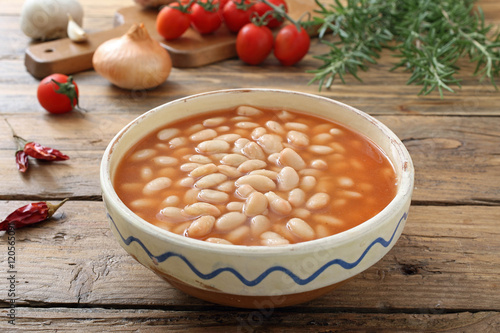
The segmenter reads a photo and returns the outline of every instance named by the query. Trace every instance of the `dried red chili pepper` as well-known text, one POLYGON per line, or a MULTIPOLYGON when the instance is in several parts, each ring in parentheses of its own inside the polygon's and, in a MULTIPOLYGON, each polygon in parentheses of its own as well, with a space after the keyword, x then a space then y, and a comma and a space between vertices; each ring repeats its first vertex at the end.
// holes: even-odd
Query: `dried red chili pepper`
POLYGON ((21 207, 16 210, 7 216, 7 217, 4 221, 0 222, 0 231, 9 229, 10 225, 17 229, 29 225, 44 221, 54 215, 54 213, 69 199, 65 199, 56 205, 45 202, 44 201, 35 203, 31 203, 21 207))
POLYGON ((24 173, 25 172, 27 171, 29 164, 28 159, 28 155, 22 150, 18 150, 15 155, 17 167, 19 171, 24 173))
POLYGON ((27 155, 37 159, 53 161, 57 161, 68 160, 69 156, 66 155, 59 151, 59 150, 48 147, 46 147, 34 142, 29 142, 24 145, 24 151, 27 155))

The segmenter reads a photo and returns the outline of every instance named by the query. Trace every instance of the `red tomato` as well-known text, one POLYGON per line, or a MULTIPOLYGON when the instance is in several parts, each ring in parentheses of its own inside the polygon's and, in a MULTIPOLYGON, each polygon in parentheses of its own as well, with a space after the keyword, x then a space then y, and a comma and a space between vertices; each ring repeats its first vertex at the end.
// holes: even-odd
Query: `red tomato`
POLYGON ((57 114, 69 112, 76 106, 78 106, 78 99, 79 93, 77 84, 73 80, 71 76, 67 76, 63 74, 53 74, 44 78, 40 83, 37 90, 37 98, 42 107, 51 113, 55 113, 57 114))
POLYGON ((248 0, 232 0, 227 2, 223 9, 222 14, 224 22, 228 29, 232 32, 237 32, 246 24, 250 23, 251 14, 254 12, 253 9, 254 5, 248 0))
MULTIPOLYGON (((260 16, 264 15, 265 13, 269 11, 273 11, 273 10, 270 6, 266 4, 261 2, 257 2, 254 6, 254 11, 260 16)), ((282 18, 278 20, 278 19, 271 16, 270 16, 268 21, 266 25, 270 28, 275 28, 279 26, 283 23, 284 19, 282 18)), ((267 0, 271 3, 277 6, 283 5, 284 7, 285 12, 288 12, 288 8, 286 3, 285 0, 267 0)))
POLYGON ((301 60, 307 53, 310 46, 310 38, 305 29, 302 27, 300 33, 294 24, 289 24, 282 28, 278 33, 275 40, 274 54, 281 64, 286 66, 290 66, 301 60))
POLYGON ((204 1, 199 3, 194 3, 191 8, 191 26, 201 34, 209 34, 215 31, 220 27, 222 23, 222 19, 220 14, 217 9, 217 1, 204 1))
POLYGON ((190 26, 191 20, 186 8, 177 4, 170 4, 170 5, 163 7, 159 12, 157 16, 156 23, 156 28, 158 32, 164 39, 169 40, 175 39, 180 37, 190 26))
POLYGON ((236 47, 239 58, 250 65, 257 65, 264 61, 271 51, 273 46, 273 36, 271 30, 265 26, 257 26, 253 23, 248 23, 239 30, 236 41, 236 47))

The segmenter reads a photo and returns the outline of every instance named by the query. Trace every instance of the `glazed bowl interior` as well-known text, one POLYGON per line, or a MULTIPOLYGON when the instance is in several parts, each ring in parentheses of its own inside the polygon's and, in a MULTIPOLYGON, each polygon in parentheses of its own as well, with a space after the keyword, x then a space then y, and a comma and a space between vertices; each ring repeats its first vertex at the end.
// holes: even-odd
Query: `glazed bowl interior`
POLYGON ((201 298, 205 293, 228 294, 238 300, 217 303, 237 306, 243 297, 260 297, 308 293, 317 296, 314 292, 347 280, 380 260, 392 247, 402 232, 407 215, 413 188, 414 171, 411 159, 404 145, 386 126, 367 114, 344 104, 323 97, 289 91, 266 89, 237 89, 211 92, 188 97, 164 104, 138 117, 118 133, 109 145, 102 159, 100 176, 103 198, 113 232, 122 246, 142 264, 186 292, 201 298), (275 247, 213 244, 181 236, 157 227, 134 214, 119 198, 113 187, 113 179, 118 165, 127 152, 144 136, 180 119, 212 111, 234 108, 240 105, 300 111, 333 120, 371 139, 387 156, 395 169, 398 182, 396 196, 379 214, 364 223, 339 234, 306 242, 275 247))

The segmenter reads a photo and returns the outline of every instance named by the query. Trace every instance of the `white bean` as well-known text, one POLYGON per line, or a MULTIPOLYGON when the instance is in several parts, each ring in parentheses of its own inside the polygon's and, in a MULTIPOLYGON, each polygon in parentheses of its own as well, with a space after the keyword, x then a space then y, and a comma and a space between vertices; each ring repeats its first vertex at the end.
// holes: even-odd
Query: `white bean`
POLYGON ((302 189, 298 188, 295 188, 289 192, 288 200, 294 207, 298 207, 302 206, 305 202, 306 198, 306 194, 305 193, 302 189))
POLYGON ((294 209, 293 209, 290 215, 304 220, 310 218, 311 214, 311 213, 308 209, 302 208, 296 208, 294 209))
POLYGON ((198 123, 191 126, 185 130, 183 131, 188 135, 190 135, 203 129, 204 128, 202 124, 200 123, 198 123))
POLYGON ((344 226, 344 222, 340 219, 329 215, 323 215, 313 214, 312 217, 313 221, 318 222, 316 223, 324 224, 336 227, 344 226))
POLYGON ((179 160, 174 157, 168 156, 156 156, 153 160, 155 164, 161 167, 170 166, 176 166, 179 162, 179 160))
POLYGON ((198 167, 199 167, 203 164, 197 163, 185 163, 180 166, 180 170, 184 172, 190 172, 192 171, 198 167))
POLYGON ((303 133, 298 131, 293 130, 288 132, 287 137, 288 142, 294 146, 303 148, 308 146, 310 141, 307 135, 303 133))
POLYGON ((250 222, 250 231, 253 237, 259 237, 263 232, 268 231, 271 227, 271 222, 267 216, 263 215, 257 215, 252 218, 250 222))
POLYGON ((163 200, 162 205, 167 206, 176 206, 180 204, 180 198, 176 195, 171 195, 169 196, 163 200))
POLYGON ((178 137, 171 139, 169 142, 169 147, 172 149, 176 149, 180 147, 185 146, 188 142, 187 138, 183 137, 178 137))
POLYGON ((211 232, 216 220, 215 217, 209 215, 205 215, 200 217, 192 222, 189 227, 188 227, 186 232, 188 237, 200 238, 205 236, 211 232))
POLYGON ((347 177, 343 176, 345 177, 339 177, 337 181, 340 186, 345 187, 352 187, 354 184, 354 182, 352 178, 347 177))
POLYGON ((225 236, 227 240, 233 243, 234 244, 243 242, 241 241, 250 234, 250 227, 246 225, 242 225, 231 231, 225 236))
POLYGON ((216 127, 221 125, 228 119, 224 117, 212 117, 214 118, 209 118, 204 120, 203 122, 203 126, 208 127, 216 127))
POLYGON ((232 201, 234 202, 230 202, 226 205, 226 209, 230 211, 237 211, 242 212, 244 205, 244 203, 239 201, 232 201))
POLYGON ((240 106, 236 109, 236 113, 241 116, 258 116, 263 114, 263 112, 258 109, 254 107, 248 106, 240 106))
POLYGON ((320 133, 316 135, 311 139, 313 143, 318 144, 325 144, 332 141, 334 138, 331 134, 327 133, 320 133))
POLYGON ((201 177, 194 185, 195 187, 199 189, 205 189, 214 187, 223 182, 227 180, 227 176, 221 173, 214 173, 201 177))
POLYGON ((228 126, 220 126, 216 128, 217 132, 226 132, 230 130, 230 127, 228 126))
POLYGON ((245 199, 249 197, 251 193, 255 192, 255 189, 251 186, 247 184, 244 184, 236 189, 235 194, 240 197, 240 198, 245 199))
POLYGON ((215 130, 211 129, 204 129, 191 135, 190 138, 191 141, 198 142, 207 140, 215 138, 218 134, 215 130))
POLYGON ((279 172, 277 177, 278 189, 281 191, 290 191, 297 187, 299 183, 299 176, 296 171, 292 167, 286 166, 279 172))
POLYGON ((210 140, 201 142, 197 147, 197 150, 202 153, 211 154, 227 152, 230 148, 230 146, 228 142, 227 141, 214 139, 215 140, 210 140))
POLYGON ((276 246, 289 244, 289 241, 280 235, 274 232, 270 231, 264 231, 260 236, 262 245, 271 246, 276 246))
POLYGON ((129 203, 129 205, 131 209, 141 209, 150 208, 156 205, 157 201, 153 199, 149 198, 139 198, 141 199, 137 199, 129 203))
POLYGON ((308 223, 303 220, 299 218, 293 218, 288 221, 286 225, 289 230, 296 236, 305 241, 314 239, 315 238, 315 234, 314 230, 308 223))
POLYGON ((143 161, 152 157, 156 154, 156 150, 152 149, 142 149, 132 154, 130 158, 128 159, 132 162, 136 162, 143 161))
POLYGON ((228 245, 232 245, 232 243, 224 239, 219 238, 215 237, 209 237, 211 238, 207 238, 205 241, 210 243, 219 244, 228 245))
POLYGON ((141 178, 146 181, 151 179, 153 176, 153 172, 151 168, 146 166, 146 167, 141 168, 140 173, 141 178))
POLYGON ((237 170, 237 168, 227 165, 218 165, 217 167, 220 173, 226 175, 228 178, 233 179, 242 176, 242 173, 237 170))
POLYGON ((292 120, 295 118, 295 115, 287 111, 283 110, 281 112, 277 114, 277 117, 281 120, 285 122, 292 120))
POLYGON ((317 181, 315 177, 313 176, 305 176, 301 179, 300 184, 300 188, 304 190, 305 191, 309 191, 313 189, 316 185, 317 181))
POLYGON ((239 187, 245 184, 247 184, 251 186, 256 190, 260 192, 265 192, 274 190, 276 187, 276 185, 272 180, 265 176, 259 175, 247 175, 240 177, 237 181, 236 179, 235 185, 239 187))
POLYGON ((199 191, 200 190, 196 189, 190 188, 192 189, 188 189, 184 194, 183 198, 183 202, 186 204, 190 204, 198 202, 197 196, 199 191))
POLYGON ((279 159, 279 163, 284 166, 289 166, 298 171, 306 167, 306 163, 305 162, 299 154, 294 150, 290 148, 284 148, 280 153, 279 159))
POLYGON ((252 129, 258 127, 259 125, 258 123, 246 121, 242 121, 235 124, 235 125, 237 128, 246 129, 252 129))
POLYGON ((212 161, 208 156, 195 154, 196 155, 193 155, 189 156, 188 160, 191 162, 195 163, 206 164, 211 163, 212 161))
POLYGON ((265 155, 263 150, 262 149, 257 143, 253 142, 249 142, 241 149, 241 153, 250 159, 257 159, 264 160, 266 159, 266 155, 265 155))
POLYGON ((362 194, 358 192, 352 191, 345 191, 341 192, 341 195, 347 198, 354 199, 358 199, 362 198, 362 194))
POLYGON ((199 166, 193 170, 189 173, 189 176, 192 177, 196 178, 208 175, 214 173, 218 172, 218 169, 216 165, 212 163, 208 164, 206 164, 199 166))
POLYGON ((275 134, 264 134, 257 139, 257 143, 261 146, 265 153, 268 154, 278 153, 283 149, 282 138, 279 136, 275 134))
POLYGON ((150 181, 144 186, 143 191, 142 191, 144 195, 151 195, 169 187, 172 183, 171 179, 167 177, 159 177, 150 181))
POLYGON ((269 208, 274 212, 281 215, 288 215, 292 211, 292 207, 290 203, 275 193, 271 191, 265 193, 266 198, 267 196, 269 208))
POLYGON ((215 223, 215 229, 219 231, 226 232, 234 229, 246 222, 247 217, 243 213, 237 212, 228 212, 217 219, 215 223))
POLYGON ((330 196, 326 193, 317 193, 310 197, 306 203, 306 207, 311 210, 318 210, 326 207, 328 204, 330 200, 330 196))
POLYGON ((284 126, 285 126, 286 129, 291 130, 300 131, 304 132, 309 130, 309 126, 308 125, 296 122, 286 122, 284 126))
POLYGON ((249 160, 245 161, 238 166, 237 170, 242 173, 246 173, 251 172, 251 171, 265 168, 268 164, 264 161, 255 159, 251 159, 253 160, 249 160))
POLYGON ((185 187, 191 188, 194 184, 195 181, 194 178, 190 177, 187 177, 180 179, 177 184, 180 186, 185 187))
POLYGON ((251 136, 253 140, 257 140, 259 138, 267 132, 265 128, 263 127, 257 127, 252 131, 251 136))
POLYGON ((223 157, 220 161, 223 164, 235 167, 237 167, 243 163, 243 162, 248 161, 248 158, 240 154, 236 154, 232 153, 234 154, 228 154, 223 157))
POLYGON ((334 136, 337 136, 343 134, 343 131, 337 128, 334 128, 330 130, 329 133, 334 136))
POLYGON ((250 216, 254 216, 262 214, 267 208, 268 204, 268 200, 266 196, 263 194, 259 192, 252 192, 247 198, 247 199, 244 205, 243 212, 245 215, 250 216))
POLYGON ((214 204, 221 204, 225 203, 229 200, 229 196, 227 193, 220 191, 216 190, 204 189, 198 193, 198 198, 202 201, 214 204))
POLYGON ((250 172, 249 171, 249 175, 260 175, 265 176, 271 179, 272 180, 276 180, 278 176, 278 172, 270 170, 264 169, 260 170, 254 170, 250 172))
POLYGON ((162 141, 166 141, 171 139, 176 136, 180 133, 180 130, 176 128, 168 128, 162 130, 157 133, 157 138, 162 141))
POLYGON ((171 222, 182 222, 187 220, 186 216, 182 214, 182 209, 175 207, 166 207, 162 209, 157 217, 161 220, 165 220, 171 222))
POLYGON ((284 135, 286 133, 284 128, 281 125, 281 124, 275 121, 274 121, 271 120, 266 122, 266 127, 270 130, 280 135, 284 135))
POLYGON ((223 182, 216 187, 217 190, 227 193, 231 193, 234 192, 235 188, 234 182, 230 180, 226 180, 228 181, 223 182))
POLYGON ((216 217, 221 215, 221 212, 216 206, 209 203, 201 202, 197 202, 187 206, 182 210, 183 214, 186 214, 190 216, 194 216, 209 215, 214 216, 216 217))
POLYGON ((311 167, 320 170, 324 170, 328 169, 328 165, 324 160, 316 159, 311 162, 311 167))
POLYGON ((333 148, 329 147, 330 146, 318 145, 311 145, 307 147, 308 151, 313 153, 321 155, 325 155, 330 154, 334 152, 333 148))
POLYGON ((280 153, 272 153, 274 154, 270 154, 267 159, 269 162, 277 166, 280 166, 279 157, 280 159, 280 153))
POLYGON ((230 134, 224 134, 217 137, 215 139, 221 140, 225 141, 229 143, 233 143, 234 142, 240 138, 242 137, 238 134, 232 133, 230 134))

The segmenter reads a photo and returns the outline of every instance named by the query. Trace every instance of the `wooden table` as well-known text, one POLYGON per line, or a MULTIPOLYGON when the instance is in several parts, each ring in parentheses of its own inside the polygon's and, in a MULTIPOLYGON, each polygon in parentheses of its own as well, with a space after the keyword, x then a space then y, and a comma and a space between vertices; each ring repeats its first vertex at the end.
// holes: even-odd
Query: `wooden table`
MULTIPOLYGON (((407 73, 388 71, 394 61, 390 53, 384 53, 378 65, 360 74, 363 83, 348 77, 345 85, 335 84, 331 89, 318 92, 317 85, 306 85, 312 75, 304 72, 320 65, 312 56, 324 50, 315 40, 307 57, 298 66, 283 68, 272 56, 260 67, 247 66, 235 58, 197 69, 174 69, 167 82, 155 90, 138 92, 120 90, 91 70, 74 75, 80 87, 82 107, 89 111, 83 116, 75 112, 59 116, 50 115, 39 106, 36 96, 38 82, 24 68, 24 51, 30 41, 19 29, 20 1, 0 0, 0 74, 0 218, 28 202, 44 200, 55 202, 67 197, 71 198, 54 218, 38 225, 15 231, 15 326, 8 324, 10 309, 7 237, 0 237, 0 331, 7 332, 17 329, 33 332, 77 331, 86 332, 157 330, 179 331, 306 332, 356 331, 411 332, 417 331, 498 332, 500 327, 500 93, 490 85, 471 76, 474 67, 463 62, 462 89, 441 99, 437 93, 423 97, 416 96, 420 88, 406 85, 407 73), (98 172, 101 155, 111 138, 127 123, 149 109, 177 98, 205 91, 240 87, 270 87, 314 93, 344 102, 367 112, 388 125, 404 142, 412 155, 416 170, 415 190, 406 229, 396 245, 380 262, 337 290, 306 304, 281 309, 249 310, 220 307, 188 296, 176 290, 136 262, 120 247, 111 234, 101 200, 98 172), (4 119, 8 120, 20 136, 57 148, 71 156, 68 162, 32 164, 27 175, 17 172, 14 162, 15 144, 4 119)), ((84 27, 90 32, 112 28, 113 14, 123 1, 81 0, 85 13, 84 27)), ((497 0, 481 0, 488 22, 500 24, 500 5, 497 0)))

